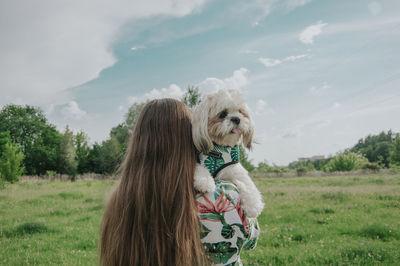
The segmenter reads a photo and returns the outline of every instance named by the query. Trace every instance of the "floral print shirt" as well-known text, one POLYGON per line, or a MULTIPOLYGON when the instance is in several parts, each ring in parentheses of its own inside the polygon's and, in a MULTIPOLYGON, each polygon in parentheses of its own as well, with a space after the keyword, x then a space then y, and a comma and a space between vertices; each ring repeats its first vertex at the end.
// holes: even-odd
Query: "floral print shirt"
POLYGON ((214 192, 197 195, 196 203, 198 210, 198 214, 201 224, 201 240, 209 257, 215 265, 242 265, 240 258, 240 251, 243 249, 247 250, 255 248, 260 231, 256 218, 246 218, 241 207, 238 190, 234 184, 226 181, 216 181, 216 188, 214 192))

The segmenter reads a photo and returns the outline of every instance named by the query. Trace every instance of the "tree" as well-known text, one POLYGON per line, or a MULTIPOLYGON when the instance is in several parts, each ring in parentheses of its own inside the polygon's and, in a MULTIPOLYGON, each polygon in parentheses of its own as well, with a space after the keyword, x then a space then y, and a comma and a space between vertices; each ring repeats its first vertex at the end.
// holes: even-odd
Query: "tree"
POLYGON ((125 123, 128 129, 129 135, 132 133, 136 124, 140 114, 142 110, 147 103, 148 102, 143 102, 141 103, 133 103, 130 107, 125 117, 125 123))
POLYGON ((139 116, 143 108, 147 103, 148 102, 143 102, 141 103, 133 103, 130 107, 126 115, 125 116, 125 121, 112 128, 110 132, 110 138, 112 137, 116 139, 118 141, 121 151, 121 153, 125 153, 129 140, 130 135, 133 131, 136 124, 139 116))
POLYGON ((198 87, 192 86, 189 85, 181 100, 184 104, 185 104, 190 108, 192 108, 199 104, 201 101, 201 94, 198 87))
POLYGON ((42 130, 41 134, 36 140, 34 145, 27 151, 30 159, 25 158, 25 165, 27 169, 27 174, 36 174, 40 175, 45 174, 49 171, 53 171, 60 172, 58 161, 59 159, 59 148, 62 136, 54 127, 50 126, 45 126, 42 130))
POLYGON ((245 169, 249 172, 252 172, 255 168, 253 164, 252 165, 251 160, 248 159, 248 155, 246 153, 245 149, 241 146, 239 147, 240 153, 240 162, 245 169))
POLYGON ((102 167, 103 173, 111 174, 115 172, 118 168, 122 160, 123 154, 120 145, 118 141, 115 137, 111 136, 109 140, 102 142, 101 157, 102 167))
POLYGON ((363 139, 360 139, 354 147, 350 149, 351 152, 360 153, 365 157, 371 162, 379 163, 384 167, 389 167, 392 150, 394 143, 395 135, 390 129, 386 134, 383 130, 379 135, 372 136, 370 135, 363 139))
POLYGON ((397 136, 395 140, 394 139, 393 148, 390 157, 390 164, 392 165, 396 165, 400 166, 400 134, 397 134, 397 136))
POLYGON ((90 148, 88 144, 88 136, 82 131, 81 131, 75 135, 74 140, 74 145, 76 153, 77 167, 77 172, 80 174, 86 173, 90 172, 89 161, 89 156, 90 148))
POLYGON ((61 136, 55 128, 56 127, 48 123, 41 109, 31 106, 7 105, 0 110, 0 132, 9 131, 12 142, 17 144, 25 155, 24 164, 25 165, 27 174, 42 174, 46 173, 46 170, 57 170, 57 152, 61 136))
POLYGON ((102 160, 101 156, 102 150, 102 146, 98 143, 97 142, 93 144, 89 152, 88 157, 88 166, 90 170, 90 172, 99 173, 97 174, 102 174, 103 172, 102 160))
POLYGON ((267 161, 263 161, 265 162, 260 162, 257 167, 256 170, 259 173, 267 173, 272 172, 272 167, 270 166, 269 165, 267 161))
POLYGON ((128 127, 126 123, 122 123, 112 128, 110 132, 110 136, 114 137, 119 143, 123 152, 125 152, 127 147, 127 142, 128 144, 130 133, 128 127))
POLYGON ((76 151, 74 145, 74 137, 73 132, 69 130, 68 126, 67 126, 61 140, 59 148, 59 167, 60 173, 69 175, 72 177, 72 181, 74 177, 75 177, 77 169, 77 161, 75 160, 76 156, 76 151))
POLYGON ((11 142, 10 134, 9 131, 4 131, 0 132, 0 158, 1 156, 4 151, 6 147, 6 143, 7 144, 11 142))
POLYGON ((23 162, 24 158, 24 154, 20 150, 17 144, 9 142, 7 142, 4 147, 4 149, 0 158, 0 177, 6 181, 13 183, 18 181, 20 176, 22 175, 24 171, 23 162))

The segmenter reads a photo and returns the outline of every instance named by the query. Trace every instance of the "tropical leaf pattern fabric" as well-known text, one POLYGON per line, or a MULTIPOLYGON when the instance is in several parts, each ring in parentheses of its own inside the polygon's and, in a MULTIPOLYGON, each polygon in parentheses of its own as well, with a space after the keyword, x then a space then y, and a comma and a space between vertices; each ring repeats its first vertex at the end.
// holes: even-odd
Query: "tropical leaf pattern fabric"
POLYGON ((228 164, 234 162, 238 162, 240 157, 240 151, 238 146, 231 147, 217 145, 215 144, 213 150, 208 154, 199 153, 199 158, 200 164, 204 165, 206 169, 208 169, 210 173, 214 176, 223 165, 228 164))
POLYGON ((256 247, 257 240, 260 232, 256 218, 251 219, 246 217, 241 207, 239 194, 238 190, 234 184, 229 182, 220 180, 216 182, 216 189, 212 192, 204 194, 198 194, 196 203, 198 210, 198 214, 201 225, 201 240, 210 259, 217 265, 242 265, 240 258, 240 251, 243 249, 252 249, 256 247))

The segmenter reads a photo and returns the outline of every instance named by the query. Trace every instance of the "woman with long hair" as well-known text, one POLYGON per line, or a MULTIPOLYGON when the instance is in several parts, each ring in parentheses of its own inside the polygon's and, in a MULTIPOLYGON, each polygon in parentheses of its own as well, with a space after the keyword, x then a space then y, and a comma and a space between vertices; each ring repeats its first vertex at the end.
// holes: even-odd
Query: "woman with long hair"
MULTIPOLYGON (((124 161, 121 167, 121 176, 119 184, 111 196, 104 213, 99 244, 101 265, 176 265, 180 266, 201 265, 209 265, 211 260, 215 263, 223 263, 229 259, 221 259, 225 250, 230 251, 229 258, 231 258, 232 249, 220 249, 219 238, 215 239, 210 232, 215 231, 217 236, 222 234, 218 231, 224 226, 220 221, 216 221, 203 232, 206 227, 203 223, 208 220, 211 212, 224 212, 236 210, 235 215, 240 223, 242 216, 237 194, 234 200, 229 200, 237 207, 214 208, 210 206, 216 203, 220 205, 220 201, 215 200, 204 202, 206 198, 213 198, 214 194, 206 195, 197 195, 194 189, 193 180, 197 160, 196 150, 192 142, 191 117, 190 112, 183 103, 172 99, 163 99, 150 101, 143 109, 139 117, 131 137, 124 161)), ((221 191, 221 184, 216 192, 228 196, 230 195, 221 191)), ((234 231, 228 236, 232 239, 234 231)), ((242 239, 236 238, 239 242, 243 243, 242 239)), ((243 229, 248 229, 247 223, 243 229)))

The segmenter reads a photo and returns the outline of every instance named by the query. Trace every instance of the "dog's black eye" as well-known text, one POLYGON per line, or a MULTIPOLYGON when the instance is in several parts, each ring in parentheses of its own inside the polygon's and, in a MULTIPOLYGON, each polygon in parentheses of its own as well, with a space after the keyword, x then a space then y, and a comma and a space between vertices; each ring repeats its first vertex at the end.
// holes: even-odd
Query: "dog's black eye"
POLYGON ((224 119, 227 115, 228 114, 226 110, 225 110, 221 112, 219 116, 220 119, 224 119))

